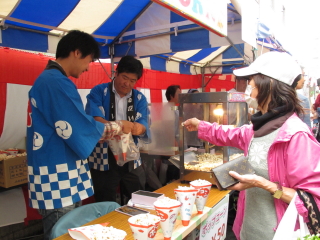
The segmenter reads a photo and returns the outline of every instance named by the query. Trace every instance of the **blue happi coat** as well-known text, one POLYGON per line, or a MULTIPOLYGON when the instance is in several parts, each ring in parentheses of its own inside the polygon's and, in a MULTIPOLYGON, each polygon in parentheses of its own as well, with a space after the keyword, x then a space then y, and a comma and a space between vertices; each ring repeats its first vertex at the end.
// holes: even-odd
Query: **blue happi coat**
POLYGON ((104 124, 95 121, 93 117, 86 114, 79 94, 74 83, 66 76, 63 70, 55 69, 44 70, 42 74, 38 77, 29 93, 29 106, 31 118, 27 130, 27 152, 29 180, 29 200, 31 208, 42 209, 54 209, 67 206, 93 195, 93 188, 87 158, 101 137, 104 130, 104 124))
MULTIPOLYGON (((101 117, 109 121, 110 111, 110 85, 113 82, 108 82, 110 83, 105 83, 95 86, 90 92, 87 97, 86 112, 91 115, 97 117, 101 117)), ((138 122, 146 127, 146 132, 141 136, 133 136, 136 144, 138 143, 138 138, 142 139, 144 142, 148 142, 150 134, 148 124, 148 114, 149 116, 148 103, 146 97, 139 91, 135 89, 132 89, 132 94, 134 106, 135 114, 135 118, 134 122, 138 122)), ((89 157, 89 163, 91 167, 97 170, 104 171, 109 169, 108 162, 108 155, 107 151, 108 145, 105 141, 104 143, 98 143, 93 151, 89 157)), ((141 159, 134 160, 134 167, 137 167, 141 165, 141 159)))

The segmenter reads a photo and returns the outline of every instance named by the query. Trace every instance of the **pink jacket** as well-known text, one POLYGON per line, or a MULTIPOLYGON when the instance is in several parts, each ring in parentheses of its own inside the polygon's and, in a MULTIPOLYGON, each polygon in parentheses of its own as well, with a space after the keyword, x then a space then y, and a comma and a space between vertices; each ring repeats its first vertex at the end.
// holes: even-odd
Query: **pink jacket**
MULTIPOLYGON (((313 194, 320 210, 320 145, 311 133, 309 129, 295 113, 287 119, 280 129, 274 141, 270 147, 268 154, 268 160, 269 180, 273 182, 279 182, 282 186, 297 189, 301 189, 313 194)), ((212 124, 207 122, 201 121, 198 128, 198 137, 211 143, 220 146, 229 146, 236 147, 243 150, 246 156, 254 133, 252 125, 247 125, 237 128, 232 128, 214 123, 212 124)), ((245 202, 245 195, 243 190, 239 194, 237 213, 236 218, 233 226, 233 230, 238 240, 240 239, 240 232, 244 216, 245 202)), ((274 201, 277 217, 277 222, 279 223, 288 205, 281 200, 274 199, 274 201)), ((307 212, 301 200, 297 197, 296 206, 299 213, 306 218, 307 212)))

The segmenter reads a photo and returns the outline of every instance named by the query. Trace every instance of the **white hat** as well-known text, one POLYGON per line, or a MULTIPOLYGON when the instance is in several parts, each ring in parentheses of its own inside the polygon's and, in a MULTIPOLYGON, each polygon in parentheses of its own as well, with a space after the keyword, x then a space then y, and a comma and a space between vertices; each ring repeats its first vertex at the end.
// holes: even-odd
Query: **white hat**
POLYGON ((280 52, 270 52, 263 54, 256 59, 250 66, 234 70, 233 73, 237 76, 247 76, 257 74, 262 74, 287 84, 291 86, 297 76, 302 73, 301 68, 297 62, 295 61, 293 57, 286 53, 280 52))

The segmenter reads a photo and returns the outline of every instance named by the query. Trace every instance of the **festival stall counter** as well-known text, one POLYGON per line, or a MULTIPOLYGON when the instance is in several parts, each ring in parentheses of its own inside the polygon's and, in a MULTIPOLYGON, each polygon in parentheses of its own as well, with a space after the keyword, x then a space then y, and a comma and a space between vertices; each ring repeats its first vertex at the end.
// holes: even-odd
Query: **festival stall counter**
MULTIPOLYGON (((208 239, 212 239, 212 237, 220 237, 216 239, 225 239, 228 214, 228 203, 230 190, 220 191, 216 188, 212 187, 209 193, 207 201, 203 210, 202 214, 198 214, 194 206, 189 226, 183 226, 181 219, 178 217, 175 224, 171 239, 182 239, 184 238, 189 239, 188 234, 191 240, 195 238, 190 235, 196 234, 192 231, 198 228, 199 235, 199 239, 203 240, 208 239)), ((108 226, 123 230, 127 233, 126 240, 133 240, 133 234, 128 222, 129 216, 115 211, 113 211, 92 221, 84 225, 85 226, 102 223, 109 223, 108 226)), ((187 182, 199 179, 210 179, 210 173, 191 172, 182 179, 173 182, 155 191, 157 193, 161 193, 170 198, 175 199, 174 189, 176 189, 180 186, 191 186, 187 182)), ((164 239, 164 237, 160 226, 154 238, 156 240, 164 239)), ((56 240, 72 240, 71 236, 67 233, 55 239, 56 240)), ((146 209, 152 214, 156 215, 156 211, 154 210, 146 209)))

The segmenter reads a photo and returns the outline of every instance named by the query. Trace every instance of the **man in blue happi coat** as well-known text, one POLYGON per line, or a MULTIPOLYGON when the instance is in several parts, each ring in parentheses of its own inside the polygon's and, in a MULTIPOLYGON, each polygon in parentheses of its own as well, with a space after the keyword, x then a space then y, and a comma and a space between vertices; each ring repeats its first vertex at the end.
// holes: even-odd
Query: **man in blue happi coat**
POLYGON ((61 216, 80 205, 81 200, 93 195, 93 187, 87 159, 98 141, 102 141, 122 132, 126 133, 130 132, 134 125, 125 121, 109 122, 104 124, 95 120, 92 116, 87 115, 84 110, 82 101, 75 85, 68 77, 71 76, 76 78, 89 69, 89 63, 98 58, 100 54, 98 43, 89 34, 79 31, 71 31, 58 42, 55 61, 50 60, 46 68, 36 80, 29 93, 29 119, 27 131, 28 173, 29 203, 31 207, 37 209, 43 218, 44 234, 44 239, 50 239, 51 229, 61 216))
MULTIPOLYGON (((95 86, 87 97, 86 112, 94 117, 98 121, 104 123, 110 121, 120 120, 132 122, 134 126, 131 131, 136 145, 139 138, 144 141, 148 141, 148 104, 145 96, 139 91, 133 88, 137 81, 141 78, 143 71, 143 64, 132 56, 125 56, 119 61, 113 81, 95 86)), ((116 194, 118 185, 121 182, 123 193, 129 198, 131 198, 131 193, 138 190, 144 189, 146 181, 146 176, 141 162, 141 158, 135 159, 124 164, 119 164, 115 158, 113 153, 106 142, 98 144, 90 156, 89 161, 91 167, 91 173, 95 192, 94 196, 96 201, 116 201, 116 194)))

